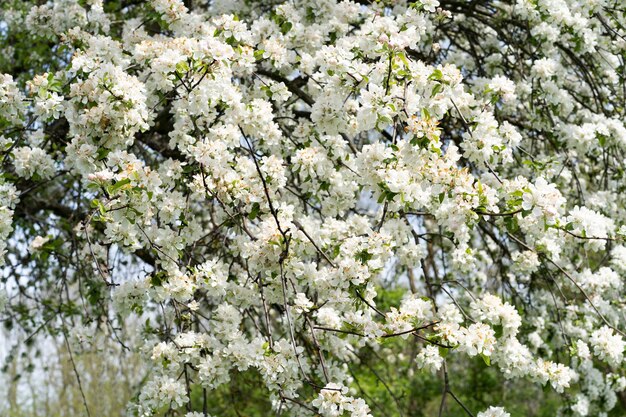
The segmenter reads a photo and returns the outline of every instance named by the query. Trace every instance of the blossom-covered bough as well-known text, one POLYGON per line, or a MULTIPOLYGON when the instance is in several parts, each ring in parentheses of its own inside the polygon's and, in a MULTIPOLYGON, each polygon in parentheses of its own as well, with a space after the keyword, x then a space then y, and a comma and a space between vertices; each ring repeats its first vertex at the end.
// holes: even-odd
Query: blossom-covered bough
MULTIPOLYGON (((625 150, 626 146, 626 10, 619 0, 416 1, 210 1, 3 1, 0 31, 4 56, 0 57, 0 249, 2 253, 3 321, 22 328, 28 342, 45 333, 68 338, 78 324, 114 338, 123 348, 144 352, 153 367, 128 410, 133 415, 211 415, 211 394, 231 385, 254 384, 272 407, 264 415, 322 416, 421 415, 403 386, 373 368, 372 361, 384 361, 404 375, 435 373, 438 415, 507 416, 505 400, 474 410, 453 387, 465 378, 460 365, 480 356, 484 373, 497 370, 496 377, 545 385, 565 415, 594 416, 625 408, 626 248, 625 150), (124 325, 129 315, 142 317, 142 343, 126 344, 124 325), (368 396, 364 382, 369 378, 381 383, 392 401, 385 405, 368 396)), ((249 397, 231 398, 235 407, 244 407, 249 397)))

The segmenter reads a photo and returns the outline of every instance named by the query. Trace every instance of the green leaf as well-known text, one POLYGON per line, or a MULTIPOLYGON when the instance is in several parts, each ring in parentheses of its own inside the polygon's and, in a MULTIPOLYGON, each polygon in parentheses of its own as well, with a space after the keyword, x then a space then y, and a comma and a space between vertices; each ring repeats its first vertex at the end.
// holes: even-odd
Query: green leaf
POLYGON ((57 238, 56 239, 48 241, 42 246, 42 250, 49 251, 47 252, 52 252, 56 251, 60 248, 63 243, 63 239, 57 238))
POLYGON ((306 18, 308 22, 314 22, 315 20, 315 11, 313 7, 307 7, 306 12, 306 18))
POLYGON ((265 52, 263 49, 259 49, 254 51, 254 56, 255 60, 259 61, 263 59, 263 56, 265 52))
POLYGON ((102 216, 104 216, 106 212, 106 209, 102 203, 97 199, 93 199, 91 202, 91 207, 93 208, 97 208, 102 216))
POLYGON ((443 74, 441 70, 439 69, 435 69, 428 79, 432 80, 441 81, 443 78, 443 74))
POLYGON ((118 190, 122 187, 130 183, 132 181, 128 178, 125 178, 106 188, 110 195, 111 194, 118 190))
POLYGON ((481 353, 480 355, 487 366, 491 366, 490 357, 486 355, 481 353))
POLYGON ((286 34, 292 29, 293 25, 291 22, 287 21, 284 21, 280 26, 281 33, 284 35, 286 34))
POLYGON ((110 150, 105 148, 99 148, 96 154, 96 160, 100 161, 105 159, 108 155, 110 152, 110 150))
POLYGON ((187 62, 185 61, 177 63, 176 66, 176 72, 178 72, 180 74, 184 74, 188 72, 189 70, 189 66, 187 62))
POLYGON ((265 85, 263 86, 261 86, 261 90, 265 92, 268 97, 268 98, 272 98, 273 93, 270 87, 265 85))
POLYGON ((442 91, 443 87, 443 85, 439 83, 437 83, 433 88, 431 94, 431 98, 435 96, 440 92, 442 91))
POLYGON ((442 358, 446 358, 448 355, 450 351, 449 349, 441 347, 439 347, 439 354, 442 358))
POLYGON ((503 326, 501 325, 494 325, 493 328, 495 333, 495 337, 498 338, 502 337, 503 333, 503 326))
POLYGON ((373 258, 373 254, 369 253, 367 250, 363 250, 356 254, 355 259, 359 261, 363 264, 365 264, 365 263, 373 258))
POLYGON ((258 216, 260 210, 260 206, 258 202, 254 202, 251 210, 249 214, 248 215, 248 219, 253 220, 258 216))
POLYGON ((157 272, 151 276, 150 281, 151 285, 155 287, 162 286, 165 281, 166 283, 166 274, 164 271, 160 271, 158 272, 157 272))

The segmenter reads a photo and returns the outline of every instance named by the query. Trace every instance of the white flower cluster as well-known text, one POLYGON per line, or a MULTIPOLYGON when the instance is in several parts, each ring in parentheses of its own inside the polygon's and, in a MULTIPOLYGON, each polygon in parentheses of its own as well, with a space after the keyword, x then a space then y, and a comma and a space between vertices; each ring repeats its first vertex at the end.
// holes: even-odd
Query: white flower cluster
POLYGON ((479 412, 476 417, 510 417, 510 413, 506 412, 504 408, 500 407, 496 407, 491 406, 487 410, 479 412))
POLYGON ((28 83, 31 94, 34 96, 35 105, 34 114, 44 120, 54 119, 58 119, 63 111, 63 97, 59 95, 57 91, 54 91, 60 89, 58 81, 54 79, 54 74, 43 74, 35 77, 28 83))
POLYGON ((20 124, 24 116, 26 108, 25 99, 24 95, 18 87, 12 76, 8 74, 0 74, 0 117, 11 124, 20 124))
POLYGON ((70 124, 70 131, 72 135, 79 137, 90 137, 96 140, 101 140, 103 145, 111 149, 121 144, 127 145, 132 143, 133 135, 140 130, 148 128, 148 113, 144 88, 141 82, 135 77, 129 75, 120 67, 110 64, 103 64, 87 75, 86 79, 71 84, 70 98, 70 105, 65 114, 70 124))
POLYGON ((5 263, 5 256, 8 238, 13 230, 13 219, 14 209, 19 200, 17 193, 17 189, 11 184, 0 180, 0 267, 5 263))
POLYGON ((16 174, 24 178, 31 178, 37 176, 42 179, 50 179, 56 172, 54 159, 41 148, 32 148, 27 146, 17 148, 13 151, 15 170, 16 174))
POLYGON ((624 352, 626 348, 626 343, 621 335, 615 334, 613 330, 606 326, 603 327, 593 332, 590 339, 594 354, 598 356, 599 359, 604 360, 612 366, 619 366, 623 364, 624 356, 624 352))
POLYGON ((508 303, 503 303, 500 298, 490 294, 484 294, 482 298, 472 303, 473 316, 481 320, 486 321, 494 325, 499 325, 503 327, 503 335, 513 337, 517 335, 518 330, 522 323, 521 317, 514 307, 508 303))
POLYGON ((319 395, 311 404, 318 409, 320 414, 325 417, 336 417, 348 415, 351 417, 371 417, 370 410, 364 400, 346 395, 348 390, 345 386, 335 383, 330 383, 321 389, 319 395))
POLYGON ((5 310, 7 306, 9 301, 7 292, 6 291, 4 288, 0 288, 0 313, 3 313, 5 310))

